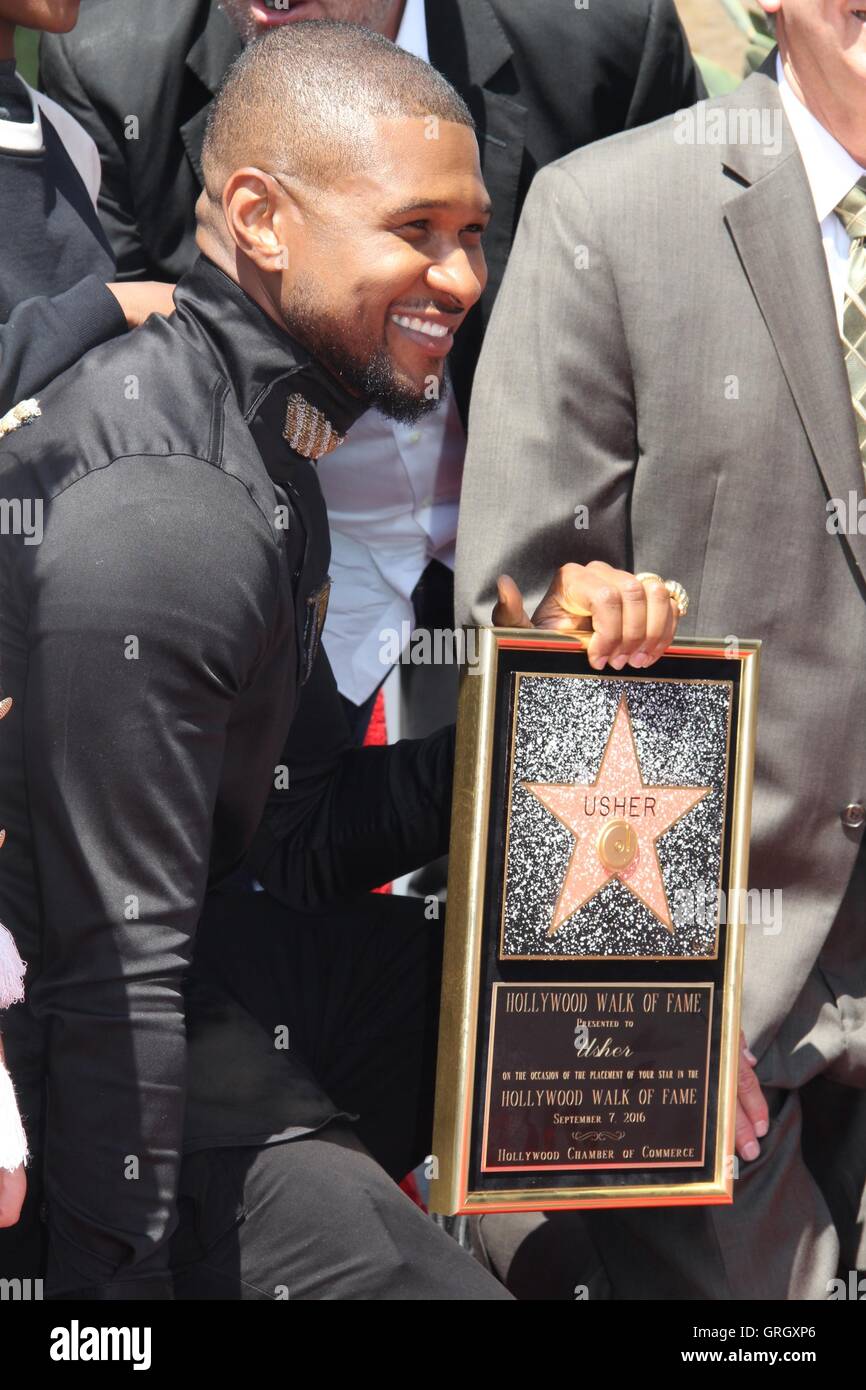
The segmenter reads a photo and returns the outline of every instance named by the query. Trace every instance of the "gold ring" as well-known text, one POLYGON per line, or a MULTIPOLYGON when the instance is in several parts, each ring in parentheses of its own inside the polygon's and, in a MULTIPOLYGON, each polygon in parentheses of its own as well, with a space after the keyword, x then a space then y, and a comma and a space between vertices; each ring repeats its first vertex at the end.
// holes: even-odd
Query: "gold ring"
POLYGON ((689 606, 689 597, 687 592, 681 584, 673 580, 664 581, 667 590, 676 607, 681 618, 687 614, 689 606))
POLYGON ((641 572, 635 576, 638 582, 643 583, 651 581, 656 581, 662 583, 676 606, 680 617, 685 617, 689 607, 689 596, 683 586, 676 581, 672 580, 664 581, 659 574, 651 572, 641 572))

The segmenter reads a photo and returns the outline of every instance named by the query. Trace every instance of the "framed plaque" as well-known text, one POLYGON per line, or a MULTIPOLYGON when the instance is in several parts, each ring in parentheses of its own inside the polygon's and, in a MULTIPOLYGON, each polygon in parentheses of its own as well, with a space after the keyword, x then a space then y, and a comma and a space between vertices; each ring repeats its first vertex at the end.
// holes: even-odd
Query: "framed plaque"
POLYGON ((443 1213, 731 1202, 741 980, 760 643, 680 639, 647 671, 593 671, 582 638, 548 631, 480 629, 476 661, 464 669, 460 694, 436 1099, 431 1210, 443 1213))

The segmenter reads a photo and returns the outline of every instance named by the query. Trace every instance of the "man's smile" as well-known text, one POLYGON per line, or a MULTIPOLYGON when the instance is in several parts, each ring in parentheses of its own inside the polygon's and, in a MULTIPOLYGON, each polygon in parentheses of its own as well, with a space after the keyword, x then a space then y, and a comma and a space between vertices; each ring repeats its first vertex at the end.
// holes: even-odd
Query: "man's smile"
POLYGON ((391 321, 401 334, 430 357, 443 358, 449 354, 454 344, 454 333, 443 325, 432 320, 391 314, 391 321))
POLYGON ((411 342, 429 356, 442 359, 449 354, 454 344, 454 336, 465 316, 461 310, 437 311, 428 307, 422 311, 417 310, 392 311, 389 316, 390 322, 411 342))

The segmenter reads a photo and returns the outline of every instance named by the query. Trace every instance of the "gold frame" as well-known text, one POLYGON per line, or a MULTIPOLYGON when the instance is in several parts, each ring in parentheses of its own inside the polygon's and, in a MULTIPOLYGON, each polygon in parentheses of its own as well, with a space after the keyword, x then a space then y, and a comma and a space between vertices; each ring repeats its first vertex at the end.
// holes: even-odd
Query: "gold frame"
POLYGON ((581 636, 546 630, 480 628, 478 663, 462 672, 455 768, 433 1145, 436 1166, 430 1192, 429 1210, 441 1214, 552 1210, 603 1207, 727 1204, 733 1200, 733 1157, 745 925, 742 915, 747 880, 761 642, 738 641, 735 655, 723 639, 679 638, 664 656, 738 660, 741 665, 737 734, 737 760, 733 778, 730 857, 727 887, 728 916, 724 979, 734 985, 724 990, 717 1103, 718 1122, 713 1180, 701 1183, 567 1188, 522 1190, 470 1191, 468 1186, 486 870, 488 809, 494 741, 494 711, 500 647, 536 645, 539 649, 584 648, 581 636))

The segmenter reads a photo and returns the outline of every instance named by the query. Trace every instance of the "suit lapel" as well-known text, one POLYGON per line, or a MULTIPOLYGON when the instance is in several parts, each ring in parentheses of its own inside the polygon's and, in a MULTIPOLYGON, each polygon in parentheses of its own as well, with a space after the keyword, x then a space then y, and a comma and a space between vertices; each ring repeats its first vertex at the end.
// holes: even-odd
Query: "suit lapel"
POLYGON ((483 175, 494 206, 494 216, 484 242, 492 293, 499 287, 511 246, 521 170, 527 134, 527 107, 507 95, 490 90, 487 84, 514 58, 511 44, 488 0, 425 0, 430 62, 450 80, 467 102, 477 123, 483 175))
POLYGON ((478 127, 483 177, 495 211, 483 241, 489 274, 489 294, 497 294, 512 246, 522 164, 527 132, 527 109, 508 96, 480 89, 469 95, 469 104, 478 127))
MULTIPOLYGON (((724 106, 778 111, 782 118, 783 141, 780 153, 769 156, 758 142, 729 145, 725 158, 726 168, 745 184, 725 205, 725 219, 753 293, 770 334, 829 496, 846 500, 852 490, 863 494, 863 475, 849 385, 819 226, 805 171, 783 111, 777 85, 769 76, 757 74, 725 102, 724 106)), ((862 574, 866 575, 866 534, 843 535, 862 574)))
POLYGON ((488 0, 424 0, 429 51, 431 64, 445 74, 461 92, 471 84, 484 85, 513 57, 513 50, 509 40, 488 0))
MULTIPOLYGON (((209 5, 206 23, 187 54, 186 65, 213 98, 227 69, 241 49, 240 39, 224 12, 215 5, 209 5)), ((203 184, 201 157, 206 124, 211 103, 208 99, 199 110, 179 128, 186 151, 200 184, 203 184)))

